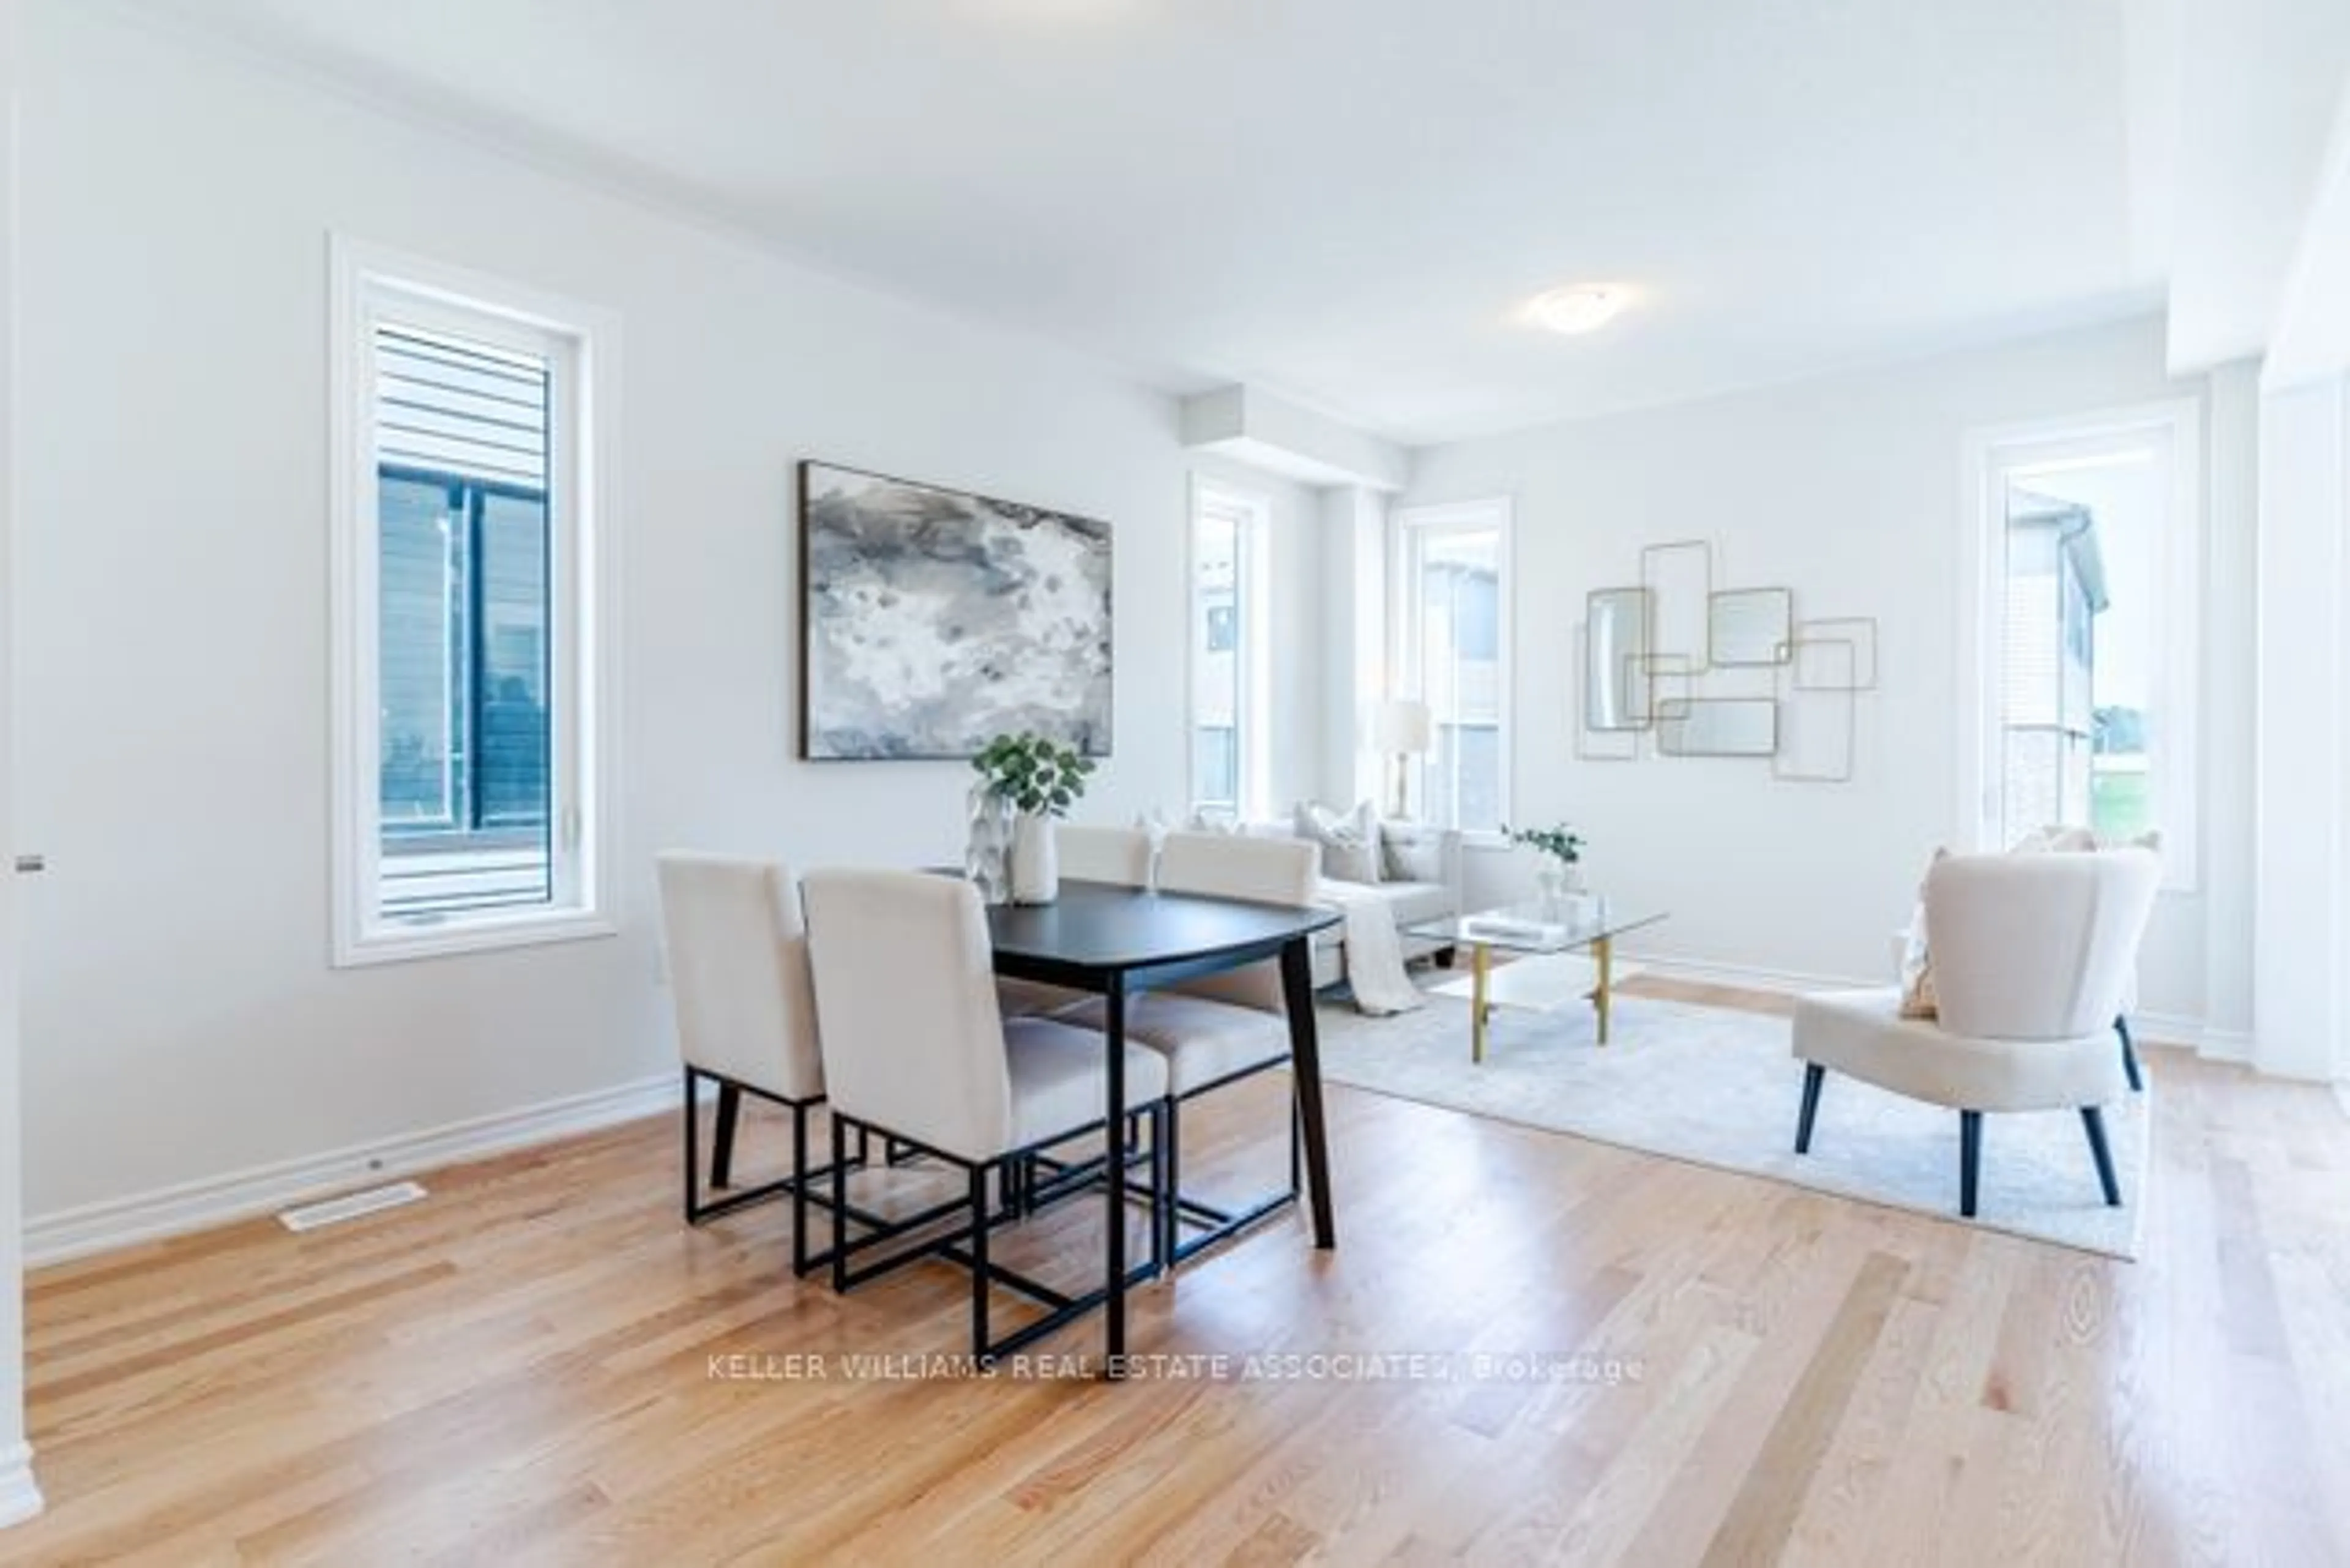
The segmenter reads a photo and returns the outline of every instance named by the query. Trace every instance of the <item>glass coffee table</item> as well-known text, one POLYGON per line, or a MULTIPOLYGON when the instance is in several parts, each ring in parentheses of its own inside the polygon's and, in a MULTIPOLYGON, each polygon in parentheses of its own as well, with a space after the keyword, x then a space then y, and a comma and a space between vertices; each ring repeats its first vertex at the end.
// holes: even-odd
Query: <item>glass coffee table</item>
POLYGON ((1613 987, 1634 972, 1615 964, 1612 946, 1617 936, 1663 921, 1664 912, 1628 909, 1595 895, 1564 895, 1406 926, 1407 935, 1470 950, 1471 976, 1432 988, 1442 994, 1466 995, 1472 1004, 1471 1061, 1483 1062, 1490 1013, 1497 1006, 1546 1012, 1575 1001, 1589 1000, 1596 1009, 1597 1044, 1608 1044, 1613 987), (1496 970, 1492 956, 1495 948, 1522 956, 1496 970))

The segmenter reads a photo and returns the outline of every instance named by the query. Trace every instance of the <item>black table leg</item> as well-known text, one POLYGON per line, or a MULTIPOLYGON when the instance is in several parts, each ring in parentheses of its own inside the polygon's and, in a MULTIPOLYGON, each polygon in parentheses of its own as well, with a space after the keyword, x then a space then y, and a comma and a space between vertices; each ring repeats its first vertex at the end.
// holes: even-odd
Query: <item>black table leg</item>
POLYGON ((1120 1363, 1126 1353, 1126 1098, 1125 977, 1113 972, 1105 990, 1105 1033, 1107 1046, 1107 1096, 1104 1133, 1106 1147, 1105 1179, 1107 1267, 1105 1339, 1107 1359, 1107 1375, 1113 1379, 1123 1376, 1120 1363))
POLYGON ((1330 1186, 1317 1034, 1313 997, 1310 940, 1302 936, 1286 943, 1281 952, 1281 968, 1290 1032, 1296 1100, 1303 1133, 1315 1246, 1322 1249, 1335 1248, 1335 1221, 1330 1186))

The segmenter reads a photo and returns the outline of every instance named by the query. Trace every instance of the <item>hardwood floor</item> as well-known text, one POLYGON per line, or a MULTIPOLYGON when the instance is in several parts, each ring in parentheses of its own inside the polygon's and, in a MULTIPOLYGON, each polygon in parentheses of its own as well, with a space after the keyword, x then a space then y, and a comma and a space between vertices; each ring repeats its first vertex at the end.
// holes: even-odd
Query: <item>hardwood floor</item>
MULTIPOLYGON (((1316 1256, 1291 1218, 1138 1295, 1133 1344, 1144 1355, 1224 1356, 1253 1380, 1162 1375, 1113 1386, 1079 1377, 917 1378, 916 1356, 965 1348, 963 1278, 929 1264, 844 1298, 788 1275, 788 1209, 770 1205, 690 1231, 676 1216, 676 1128, 669 1117, 429 1176, 430 1202, 299 1237, 265 1220, 45 1271, 29 1287, 30 1421, 50 1513, 0 1538, 0 1563, 334 1563, 1066 1562, 2223 1563, 2350 1562, 2350 1122, 2326 1090, 2270 1082, 2155 1048, 2155 1173, 2146 1259, 2134 1265, 1338 1087, 1330 1096, 1341 1248, 1316 1256), (1532 1357, 1517 1376, 1471 1377, 1473 1355, 1532 1357), (1398 1358, 1305 1377, 1314 1354, 1398 1358), (910 1357, 852 1376, 847 1356, 910 1357)), ((1187 1170, 1243 1161, 1244 1190, 1276 1175, 1282 1083, 1271 1078, 1187 1113, 1187 1170)), ((1052 1214, 1021 1245, 1091 1262, 1095 1204, 1052 1214)), ((781 1163, 785 1123, 746 1119, 746 1180, 781 1163)), ((1041 1355, 1091 1355, 1091 1323, 1045 1344, 1041 1355)), ((1712 1002, 1761 1000, 1649 985, 1638 989, 1712 1002)))

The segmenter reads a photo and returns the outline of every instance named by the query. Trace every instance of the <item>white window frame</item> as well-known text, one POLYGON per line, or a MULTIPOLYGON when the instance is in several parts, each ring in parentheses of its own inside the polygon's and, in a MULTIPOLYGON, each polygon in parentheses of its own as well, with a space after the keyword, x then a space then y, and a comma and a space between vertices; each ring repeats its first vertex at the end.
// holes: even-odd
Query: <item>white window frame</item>
MULTIPOLYGON (((1389 615, 1388 663, 1396 677, 1389 696, 1419 699, 1425 693, 1417 577, 1412 571, 1415 538, 1440 534, 1497 533, 1500 581, 1497 586, 1497 708, 1500 714, 1498 800, 1500 823, 1509 823, 1513 809, 1516 715, 1514 702, 1514 524, 1513 498, 1500 496, 1394 509, 1389 515, 1389 615)), ((1428 756, 1408 769, 1409 806, 1416 815, 1426 809, 1428 756)), ((1496 829, 1464 828, 1462 842, 1471 847, 1507 848, 1509 840, 1496 829)), ((1432 724, 1440 724, 1443 716, 1431 713, 1432 724)), ((1394 759, 1381 758, 1383 771, 1394 759)), ((1458 825, 1430 824, 1446 829, 1458 825)))
POLYGON ((575 301, 338 234, 330 238, 329 391, 330 413, 333 964, 350 967, 613 935, 618 922, 618 594, 611 498, 619 494, 614 461, 619 342, 618 317, 575 301), (390 919, 380 914, 380 523, 375 448, 375 323, 383 317, 549 358, 555 367, 550 406, 548 715, 553 898, 547 904, 390 919))
POLYGON ((2158 715, 2149 751, 2149 769, 2163 840, 2164 892, 2190 895, 2199 888, 2199 803, 2202 598, 2208 529, 2204 481, 2203 405, 2199 398, 2182 398, 1979 430, 1966 437, 1957 637, 1958 784, 1955 819, 1961 846, 1979 851, 1997 850, 2002 807, 2000 671, 1988 661, 2003 642, 2007 473, 2019 467, 2095 459, 2157 435, 2167 443, 2170 467, 2166 528, 2156 543, 2157 623, 2164 632, 2153 655, 2148 710, 2158 715))
POLYGON ((1232 514, 1236 518, 1236 731, 1238 795, 1232 808, 1240 820, 1253 820, 1268 809, 1270 795, 1270 662, 1267 655, 1270 623, 1266 589, 1270 576, 1270 497, 1199 475, 1192 475, 1187 521, 1183 580, 1185 640, 1184 716, 1187 819, 1204 805, 1191 796, 1198 776, 1198 727, 1193 711, 1201 629, 1191 622, 1197 587, 1199 522, 1211 509, 1232 514))

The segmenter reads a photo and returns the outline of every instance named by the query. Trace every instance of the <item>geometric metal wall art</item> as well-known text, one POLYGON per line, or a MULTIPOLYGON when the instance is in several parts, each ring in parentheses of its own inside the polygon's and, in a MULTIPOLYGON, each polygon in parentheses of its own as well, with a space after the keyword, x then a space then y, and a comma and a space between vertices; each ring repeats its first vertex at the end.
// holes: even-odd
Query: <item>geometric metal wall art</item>
POLYGON ((1659 754, 1679 757, 1773 757, 1779 747, 1779 703, 1772 698, 1684 698, 1664 700, 1658 708, 1657 738, 1659 754))
POLYGON ((1585 762, 1629 762, 1638 759, 1639 731, 1637 727, 1605 728, 1590 722, 1593 705, 1588 674, 1592 642, 1586 621, 1573 628, 1574 691, 1578 693, 1575 723, 1575 758, 1585 762))
POLYGON ((1648 596, 1650 619, 1646 652, 1678 656, 1690 673, 1702 673, 1709 666, 1708 613, 1713 592, 1712 548, 1707 540, 1684 540, 1648 545, 1640 551, 1639 585, 1648 596))
POLYGON ((1773 777, 1789 782, 1845 783, 1853 777, 1856 738, 1860 644, 1846 639, 1812 636, 1806 629, 1793 645, 1778 695, 1783 722, 1780 746, 1772 758, 1773 777))
POLYGON ((1878 622, 1868 617, 1796 618, 1795 591, 1787 587, 1717 587, 1713 546, 1700 538, 1642 546, 1638 584, 1596 589, 1587 596, 1586 619, 1575 628, 1575 756, 1587 761, 1637 761, 1641 734, 1649 734, 1656 755, 1675 757, 1748 757, 1770 760, 1773 778, 1794 783, 1844 783, 1854 777, 1859 697, 1878 688, 1878 622))
POLYGON ((1840 679, 1807 670, 1799 658, 1794 685, 1801 690, 1827 690, 1846 689, 1856 692, 1875 691, 1877 683, 1877 623, 1874 618, 1828 618, 1800 621, 1794 641, 1799 644, 1843 643, 1850 648, 1853 656, 1840 679))

